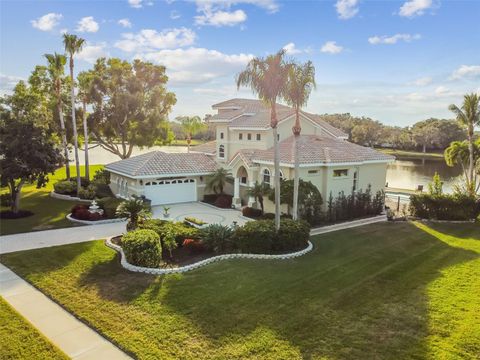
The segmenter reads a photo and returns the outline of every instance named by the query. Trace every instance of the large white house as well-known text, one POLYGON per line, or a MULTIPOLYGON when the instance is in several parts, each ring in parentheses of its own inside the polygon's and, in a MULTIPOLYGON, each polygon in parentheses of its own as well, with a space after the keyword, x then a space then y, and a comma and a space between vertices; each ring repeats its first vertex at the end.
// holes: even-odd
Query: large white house
MULTIPOLYGON (((216 140, 205 144, 193 147, 191 153, 168 153, 156 151, 109 164, 105 168, 111 172, 111 187, 113 192, 119 196, 143 195, 152 201, 153 205, 202 200, 206 190, 206 177, 220 167, 227 169, 234 179, 233 186, 226 189, 233 195, 233 203, 237 208, 245 205, 255 206, 254 199, 247 196, 247 189, 257 181, 273 185, 275 176, 273 164, 273 134, 270 125, 270 110, 261 101, 245 99, 233 99, 211 106, 218 112, 207 120, 216 128, 216 140)), ((395 158, 370 148, 350 143, 346 134, 322 120, 323 116, 301 112, 302 130, 299 143, 300 177, 315 184, 325 200, 331 192, 335 198, 342 191, 347 194, 359 189, 365 190, 369 184, 373 193, 385 187, 387 164, 395 158)), ((277 108, 280 155, 280 178, 292 180, 294 171, 293 140, 292 128, 295 120, 294 110, 289 107, 279 104, 277 108)), ((273 211, 273 203, 265 200, 265 211, 273 211)))

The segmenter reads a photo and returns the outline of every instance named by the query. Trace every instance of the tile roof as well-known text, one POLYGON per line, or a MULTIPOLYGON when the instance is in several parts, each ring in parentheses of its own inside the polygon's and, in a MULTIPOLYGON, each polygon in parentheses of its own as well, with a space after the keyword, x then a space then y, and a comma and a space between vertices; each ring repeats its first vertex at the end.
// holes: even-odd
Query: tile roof
POLYGON ((205 154, 197 153, 167 153, 159 151, 153 151, 148 153, 122 160, 106 165, 106 169, 133 177, 190 174, 203 174, 215 171, 217 167, 213 158, 205 154))
MULTIPOLYGON (((348 142, 348 141, 326 136, 306 135, 301 135, 299 141, 299 156, 300 164, 337 163, 373 161, 391 161, 395 157, 384 154, 371 148, 362 146, 348 142)), ((279 143, 280 151, 280 162, 288 164, 294 164, 294 136, 289 137, 279 143)), ((274 151, 273 147, 266 150, 257 150, 250 159, 254 162, 259 161, 266 161, 273 162, 274 151)))
POLYGON ((216 142, 214 139, 213 141, 207 142, 206 143, 194 146, 192 146, 190 150, 191 152, 202 153, 206 154, 213 155, 216 153, 216 142))

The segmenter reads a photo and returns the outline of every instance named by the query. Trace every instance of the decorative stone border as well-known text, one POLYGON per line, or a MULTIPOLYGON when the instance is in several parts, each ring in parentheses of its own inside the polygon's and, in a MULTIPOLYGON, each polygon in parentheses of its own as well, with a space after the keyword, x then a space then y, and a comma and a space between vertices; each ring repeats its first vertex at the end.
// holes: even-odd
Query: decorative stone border
POLYGON ((417 220, 426 223, 430 222, 433 223, 445 223, 460 224, 475 223, 475 219, 467 220, 442 220, 430 219, 416 218, 418 219, 412 218, 415 220, 417 220))
POLYGON ((50 194, 51 197, 54 198, 62 200, 73 201, 78 202, 89 203, 90 205, 91 201, 91 200, 82 199, 78 197, 74 197, 69 195, 59 194, 54 191, 51 191, 50 194))
POLYGON ((97 225, 104 224, 122 222, 127 220, 120 218, 101 220, 93 221, 76 219, 72 217, 72 215, 71 213, 66 216, 66 217, 68 220, 74 222, 86 225, 97 225))
POLYGON ((182 273, 196 269, 211 263, 229 259, 234 259, 238 258, 247 259, 283 260, 295 258, 304 255, 313 249, 313 244, 308 240, 308 246, 303 250, 291 253, 270 255, 266 254, 228 254, 215 256, 192 264, 181 267, 164 269, 142 267, 133 265, 127 262, 125 255, 121 246, 114 244, 111 240, 115 237, 106 238, 106 245, 115 250, 121 254, 121 265, 126 269, 133 272, 138 272, 158 275, 165 274, 182 273))

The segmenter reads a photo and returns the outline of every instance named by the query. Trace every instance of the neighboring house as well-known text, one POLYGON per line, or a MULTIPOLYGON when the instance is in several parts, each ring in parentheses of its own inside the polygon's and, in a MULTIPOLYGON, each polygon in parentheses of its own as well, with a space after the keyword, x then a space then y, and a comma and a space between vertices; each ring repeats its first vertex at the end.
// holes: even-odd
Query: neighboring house
MULTIPOLYGON (((247 196, 247 189, 257 181, 274 185, 273 150, 273 136, 270 124, 270 110, 259 100, 233 99, 213 105, 213 109, 219 111, 207 120, 216 126, 216 140, 205 144, 193 147, 190 153, 166 153, 157 151, 109 164, 105 168, 112 173, 111 186, 114 193, 125 197, 133 194, 144 195, 155 205, 169 203, 201 200, 205 192, 205 177, 219 167, 225 168, 233 175, 233 189, 227 189, 233 196, 233 203, 237 208, 245 205, 254 206, 254 199, 247 196)), ((322 120, 323 116, 301 112, 302 133, 299 145, 300 177, 315 184, 320 191, 325 201, 331 192, 335 198, 342 191, 347 194, 359 189, 365 190, 370 184, 373 192, 383 189, 385 185, 387 164, 395 158, 372 149, 348 142, 346 134, 322 120)), ((279 104, 277 108, 279 144, 280 148, 280 177, 284 179, 292 179, 294 175, 294 160, 292 128, 295 120, 295 113, 293 109, 279 104)), ((272 202, 265 200, 265 211, 272 211, 274 207, 272 202)))

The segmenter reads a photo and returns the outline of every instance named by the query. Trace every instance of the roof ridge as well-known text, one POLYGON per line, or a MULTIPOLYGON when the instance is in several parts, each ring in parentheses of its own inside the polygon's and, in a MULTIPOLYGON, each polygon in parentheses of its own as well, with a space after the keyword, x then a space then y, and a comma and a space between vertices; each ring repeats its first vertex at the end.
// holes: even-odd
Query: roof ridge
POLYGON ((145 160, 138 165, 134 172, 134 175, 136 175, 142 170, 144 166, 146 166, 151 159, 154 158, 157 153, 164 153, 164 152, 157 150, 153 150, 153 151, 143 154, 144 155, 151 155, 149 156, 145 156, 145 160))

